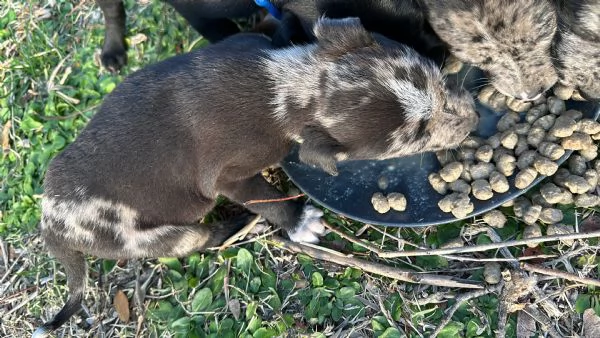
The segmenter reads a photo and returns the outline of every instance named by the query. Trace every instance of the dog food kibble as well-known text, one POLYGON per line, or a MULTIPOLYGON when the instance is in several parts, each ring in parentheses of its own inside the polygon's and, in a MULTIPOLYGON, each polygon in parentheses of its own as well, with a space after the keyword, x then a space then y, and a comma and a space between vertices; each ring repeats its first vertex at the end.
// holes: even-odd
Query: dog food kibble
POLYGON ((448 195, 439 201, 438 205, 443 212, 452 212, 453 215, 458 218, 463 218, 474 210, 474 206, 471 202, 467 194, 459 193, 453 193, 448 195))
POLYGON ((561 144, 564 149, 569 150, 581 150, 593 144, 593 141, 589 135, 577 132, 575 132, 571 135, 561 140, 561 144))
POLYGON ((538 205, 533 205, 528 208, 525 211, 522 218, 525 223, 530 225, 535 223, 539 218, 541 214, 542 208, 542 206, 538 205))
POLYGON ((442 73, 445 75, 450 74, 454 74, 459 73, 462 68, 464 64, 458 59, 455 56, 451 55, 445 60, 444 65, 442 69, 442 73))
POLYGON ((493 147, 487 144, 480 147, 479 148, 475 153, 475 158, 479 161, 487 163, 491 161, 493 154, 493 147))
POLYGON ((519 197, 514 200, 514 201, 513 209, 515 216, 520 218, 524 215, 526 210, 531 206, 531 203, 527 198, 523 197, 519 197))
POLYGON ((581 94, 578 90, 575 90, 570 98, 576 101, 587 101, 581 94))
POLYGON ((554 124, 550 130, 549 129, 549 134, 553 136, 558 138, 567 137, 573 134, 576 129, 577 123, 574 119, 568 116, 561 115, 556 119, 554 124))
POLYGON ((438 174, 440 173, 432 173, 428 175, 428 179, 430 184, 434 190, 440 194, 444 195, 447 193, 448 189, 448 183, 442 179, 442 177, 438 174))
POLYGON ((507 219, 505 215, 499 210, 492 210, 483 215, 483 221, 492 227, 497 228, 503 228, 507 221, 507 219))
POLYGON ((559 145, 554 143, 548 142, 543 142, 538 145, 538 147, 537 151, 542 155, 554 161, 558 160, 559 159, 565 154, 565 150, 559 145))
POLYGON ((373 207, 377 212, 382 214, 386 213, 390 210, 390 206, 387 199, 382 193, 378 192, 372 195, 371 202, 373 206, 373 207))
POLYGON ((585 172, 587 169, 587 165, 585 160, 582 156, 578 155, 573 155, 567 160, 568 165, 568 169, 570 173, 575 175, 582 176, 585 172))
POLYGON ((455 192, 467 194, 471 194, 471 185, 464 180, 462 179, 458 179, 448 185, 450 189, 451 190, 455 192))
POLYGON ((527 137, 519 134, 517 143, 514 149, 514 153, 516 156, 520 156, 524 152, 529 150, 529 145, 527 141, 527 137))
POLYGON ((589 169, 587 170, 586 170, 583 176, 590 186, 590 191, 594 191, 598 185, 600 177, 599 176, 598 172, 594 169, 589 169))
POLYGON ((582 119, 583 115, 584 114, 580 111, 572 109, 571 109, 561 113, 561 117, 564 117, 569 118, 574 120, 578 120, 582 119))
POLYGON ((439 173, 443 180, 449 183, 455 181, 460 177, 463 170, 463 164, 459 162, 451 162, 444 166, 439 172, 439 173))
POLYGON ((498 148, 501 144, 500 140, 500 136, 496 134, 491 136, 487 139, 487 144, 491 146, 494 149, 498 148))
POLYGON ((470 175, 472 180, 487 179, 489 176, 491 172, 495 170, 495 168, 494 164, 490 163, 481 163, 473 165, 469 168, 470 175))
POLYGON ((575 175, 571 175, 565 179, 564 183, 566 188, 568 188, 571 193, 576 194, 581 194, 585 193, 591 189, 591 187, 587 181, 583 177, 575 175))
POLYGON ((492 285, 497 284, 501 281, 502 277, 501 274, 501 267, 499 263, 495 262, 488 262, 484 264, 484 269, 483 273, 484 279, 487 283, 492 285))
POLYGON ((548 111, 553 114, 558 115, 565 111, 566 110, 565 103, 564 101, 557 97, 556 97, 551 96, 547 99, 548 111))
POLYGON ((591 161, 598 157, 598 146, 595 144, 591 144, 593 145, 590 145, 586 148, 579 151, 579 154, 587 161, 591 161))
POLYGON ((515 126, 516 124, 520 122, 520 115, 517 113, 509 111, 510 112, 507 112, 501 117, 497 123, 497 130, 500 132, 504 132, 509 130, 515 126))
POLYGON ((550 224, 552 224, 557 223, 562 221, 564 216, 563 215, 562 211, 560 209, 552 208, 543 208, 541 213, 540 216, 540 220, 545 223, 550 224))
POLYGON ((592 135, 592 139, 595 140, 600 140, 600 133, 599 133, 592 135))
POLYGON ((563 196, 564 190, 554 184, 550 183, 546 183, 541 187, 540 192, 543 197, 548 203, 553 204, 559 203, 563 198, 563 196))
POLYGON ((539 127, 545 130, 546 131, 550 130, 553 125, 554 125, 556 117, 553 115, 546 115, 537 119, 532 125, 532 127, 539 127))
POLYGON ((518 135, 513 131, 507 131, 502 134, 501 138, 501 142, 502 146, 508 149, 514 149, 518 141, 518 135))
POLYGON ((538 172, 539 173, 544 176, 551 176, 557 172, 558 168, 558 164, 555 162, 543 156, 537 156, 533 164, 534 167, 538 172))
POLYGON ((514 205, 514 199, 512 200, 506 201, 506 202, 501 205, 501 206, 506 208, 513 207, 514 205))
POLYGON ((527 150, 520 155, 517 162, 517 167, 520 169, 524 169, 528 167, 532 167, 535 159, 536 159, 537 155, 536 151, 534 150, 527 150))
POLYGON ((510 187, 508 181, 505 176, 500 173, 496 171, 493 171, 489 176, 489 180, 491 187, 494 192, 500 193, 504 193, 508 191, 510 187))
POLYGON ((488 200, 493 197, 493 193, 492 188, 489 182, 485 180, 481 179, 477 180, 475 180, 471 185, 471 190, 474 197, 480 200, 488 200))
POLYGON ((394 192, 387 195, 387 199, 389 206, 393 209, 397 211, 406 211, 407 201, 404 195, 400 193, 399 193, 394 192))
POLYGON ((485 86, 479 91, 478 96, 478 100, 482 103, 488 105, 489 105, 490 99, 492 96, 496 91, 494 87, 490 85, 486 86, 485 86))
POLYGON ((475 160, 475 149, 469 148, 461 148, 457 153, 459 160, 463 161, 464 162, 471 162, 475 160))
POLYGON ((569 170, 565 168, 559 168, 559 169, 556 174, 552 177, 553 182, 558 186, 562 187, 566 187, 564 183, 565 181, 571 174, 569 170))
MULTIPOLYGON (((540 226, 537 224, 530 224, 525 227, 523 234, 523 238, 527 239, 530 238, 542 237, 542 232, 540 226)), ((537 247, 539 243, 528 243, 527 246, 531 248, 537 247)))
POLYGON ((389 181, 387 177, 382 175, 383 176, 380 176, 377 182, 379 189, 384 190, 388 189, 389 181))
POLYGON ((545 103, 538 105, 529 110, 526 114, 525 119, 527 123, 532 124, 539 118, 544 115, 547 114, 548 110, 547 106, 545 103))
POLYGON ((578 120, 576 127, 576 131, 587 134, 592 135, 599 133, 600 133, 600 123, 594 120, 590 119, 583 119, 579 121, 578 120))
POLYGON ((442 249, 457 248, 464 247, 464 242, 462 238, 461 237, 457 237, 457 238, 452 239, 442 244, 440 247, 442 249))
POLYGON ((513 174, 516 167, 516 160, 513 156, 506 154, 504 154, 500 156, 496 162, 496 165, 497 171, 508 177, 512 175, 513 174))
POLYGON ((470 162, 464 162, 463 165, 463 170, 461 174, 460 179, 464 180, 468 182, 472 181, 472 178, 470 173, 470 169, 472 165, 472 163, 470 162))
MULTIPOLYGON (((547 227, 546 232, 547 236, 564 235, 570 234, 574 233, 574 229, 570 226, 569 226, 562 224, 552 224, 547 227)), ((561 240, 561 242, 565 244, 570 246, 574 244, 574 240, 561 240)))
POLYGON ((454 161, 454 156, 452 151, 444 150, 443 150, 435 153, 437 159, 441 166, 443 166, 453 161, 454 161))
POLYGON ((475 149, 485 144, 485 140, 479 137, 475 136, 469 136, 461 143, 461 147, 473 148, 475 149))
POLYGON ((528 187, 536 179, 538 172, 533 168, 529 167, 524 169, 517 173, 515 177, 515 187, 519 189, 524 189, 528 187))
POLYGON ((451 212, 455 218, 461 219, 467 217, 467 214, 468 215, 474 211, 474 205, 470 201, 467 203, 462 203, 457 205, 451 212))
POLYGON ((578 195, 574 198, 574 202, 577 207, 587 208, 591 208, 599 205, 600 203, 600 197, 596 195, 588 194, 582 194, 578 195))
POLYGON ((528 144, 532 146, 537 148, 540 143, 544 141, 546 133, 544 129, 540 127, 532 127, 529 132, 527 136, 527 140, 528 144))
POLYGON ((518 123, 515 125, 513 129, 516 134, 519 135, 527 135, 531 127, 531 124, 524 122, 522 123, 518 123))
POLYGON ((536 192, 531 195, 531 200, 532 204, 539 205, 540 205, 545 208, 553 207, 553 205, 547 202, 539 192, 536 192))
POLYGON ((567 190, 565 190, 564 189, 562 199, 557 204, 568 205, 574 204, 574 198, 572 193, 567 190))
POLYGON ((533 104, 531 102, 525 101, 520 100, 512 97, 508 97, 506 101, 506 104, 510 110, 517 112, 522 112, 526 111, 531 108, 533 104))
POLYGON ((573 94, 574 90, 574 88, 566 86, 560 84, 556 84, 553 89, 554 95, 558 98, 562 100, 566 100, 570 99, 573 94))

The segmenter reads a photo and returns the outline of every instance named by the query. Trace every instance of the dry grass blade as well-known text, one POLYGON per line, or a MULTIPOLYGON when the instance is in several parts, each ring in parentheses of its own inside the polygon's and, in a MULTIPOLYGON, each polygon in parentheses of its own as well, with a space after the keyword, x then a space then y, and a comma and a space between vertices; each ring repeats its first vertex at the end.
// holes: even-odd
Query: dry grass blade
POLYGON ((542 274, 561 278, 581 283, 583 284, 596 286, 600 287, 600 280, 590 278, 582 277, 572 274, 556 270, 549 269, 542 267, 525 263, 521 263, 521 268, 528 271, 542 274))
POLYGON ((497 243, 484 244, 458 248, 436 249, 427 249, 406 251, 384 252, 381 253, 380 257, 385 258, 411 257, 418 256, 441 255, 457 253, 479 252, 484 251, 503 248, 513 246, 517 246, 530 244, 564 240, 573 240, 600 237, 600 231, 594 231, 596 232, 584 233, 579 233, 563 235, 544 236, 518 240, 514 240, 497 243))
POLYGON ((10 151, 10 129, 12 125, 12 124, 11 120, 7 121, 2 130, 1 140, 1 144, 4 155, 10 151))
POLYGON ((229 238, 219 247, 218 248, 219 251, 223 250, 239 240, 240 240, 246 237, 250 231, 254 228, 261 218, 261 217, 262 216, 258 215, 253 218, 251 222, 250 222, 235 234, 229 238))
POLYGON ((459 280, 449 277, 430 274, 419 274, 412 271, 400 269, 382 264, 367 261, 346 256, 342 254, 332 254, 330 249, 326 250, 322 250, 317 246, 309 246, 292 242, 276 236, 274 236, 273 241, 275 245, 287 250, 297 253, 302 253, 318 259, 344 266, 354 267, 363 271, 372 273, 406 282, 446 287, 455 287, 473 289, 483 289, 483 285, 459 280))

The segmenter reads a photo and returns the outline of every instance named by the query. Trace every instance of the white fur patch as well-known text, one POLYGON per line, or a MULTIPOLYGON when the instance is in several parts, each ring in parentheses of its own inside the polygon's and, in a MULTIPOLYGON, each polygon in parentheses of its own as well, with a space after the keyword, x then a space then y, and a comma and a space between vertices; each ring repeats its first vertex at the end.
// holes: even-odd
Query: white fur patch
POLYGON ((405 114, 407 119, 411 121, 416 121, 429 119, 432 115, 433 103, 432 94, 428 92, 417 89, 413 83, 407 81, 391 79, 385 82, 389 90, 395 94, 398 100, 405 108, 405 114))
MULTIPOLYGON (((99 198, 61 200, 49 197, 45 197, 42 201, 42 213, 52 219, 63 221, 65 228, 65 232, 58 234, 69 240, 92 244, 99 240, 108 240, 97 235, 95 229, 106 229, 115 234, 115 240, 120 239, 124 244, 123 249, 129 252, 134 257, 145 257, 148 253, 145 247, 162 236, 179 231, 186 231, 183 227, 170 226, 166 225, 142 231, 136 229, 138 212, 130 207, 121 203, 113 202, 99 198), (101 213, 108 209, 116 215, 118 222, 113 222, 104 218, 101 213), (82 227, 84 223, 89 227, 82 227)), ((180 243, 182 251, 189 248, 198 247, 197 238, 195 243, 180 243)), ((51 224, 43 224, 42 228, 47 231, 52 231, 51 224)))
POLYGON ((307 204, 304 209, 299 222, 294 232, 289 232, 288 234, 291 240, 295 242, 315 243, 319 243, 319 236, 325 235, 325 228, 321 222, 321 218, 324 214, 321 210, 307 204))

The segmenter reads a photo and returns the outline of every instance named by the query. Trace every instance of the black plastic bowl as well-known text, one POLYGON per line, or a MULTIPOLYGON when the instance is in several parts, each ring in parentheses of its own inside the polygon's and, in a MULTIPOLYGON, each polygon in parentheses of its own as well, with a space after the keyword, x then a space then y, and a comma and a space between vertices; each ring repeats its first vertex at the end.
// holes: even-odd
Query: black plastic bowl
MULTIPOLYGON (((413 227, 435 225, 458 221, 451 213, 443 213, 438 206, 438 202, 443 196, 437 193, 430 185, 427 178, 430 173, 440 169, 440 165, 433 153, 426 153, 418 155, 381 161, 347 161, 338 163, 339 176, 331 176, 319 169, 299 162, 296 147, 282 163, 283 169, 294 183, 314 201, 335 212, 361 222, 379 225, 401 227, 413 227), (403 213, 392 210, 384 214, 376 213, 371 203, 371 197, 376 192, 400 192, 407 197, 407 209, 403 213), (388 181, 388 188, 382 191, 378 186, 378 179, 384 175, 388 181)), ((522 190, 514 188, 514 175, 508 179, 512 189, 502 194, 495 193, 491 200, 481 201, 472 198, 475 208, 474 212, 464 218, 472 217, 493 209, 522 194, 542 180, 544 176, 539 177, 526 189, 522 190)), ((480 121, 476 135, 487 138, 496 132, 496 123, 504 112, 496 112, 477 103, 477 110, 480 116, 480 121)), ((485 80, 480 71, 472 68, 463 70, 454 80, 459 81, 468 89, 477 89, 485 80)), ((567 101, 567 109, 576 109, 582 111, 585 117, 597 119, 600 114, 600 103, 567 101)), ((572 154, 571 150, 556 162, 562 163, 572 154)))

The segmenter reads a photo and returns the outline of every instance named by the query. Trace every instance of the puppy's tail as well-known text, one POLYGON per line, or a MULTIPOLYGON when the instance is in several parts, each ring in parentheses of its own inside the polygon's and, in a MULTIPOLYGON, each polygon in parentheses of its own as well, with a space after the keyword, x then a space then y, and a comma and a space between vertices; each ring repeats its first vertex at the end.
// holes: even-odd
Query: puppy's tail
POLYGON ((80 310, 83 299, 86 280, 86 262, 83 253, 67 249, 62 248, 59 250, 50 250, 55 256, 57 260, 61 263, 65 270, 67 277, 67 283, 69 291, 68 299, 66 303, 60 311, 54 317, 51 321, 44 324, 33 333, 32 338, 42 338, 46 337, 53 331, 63 324, 74 314, 80 310))

